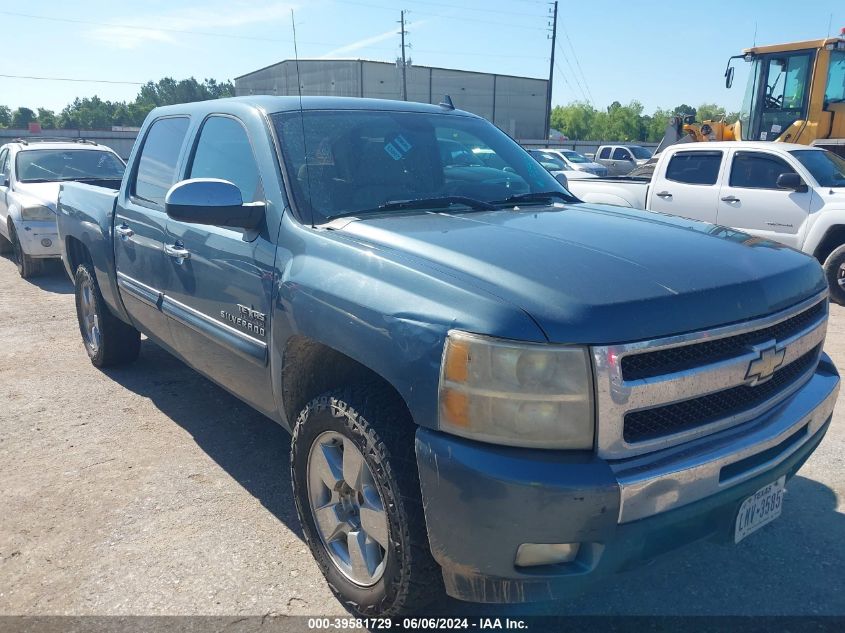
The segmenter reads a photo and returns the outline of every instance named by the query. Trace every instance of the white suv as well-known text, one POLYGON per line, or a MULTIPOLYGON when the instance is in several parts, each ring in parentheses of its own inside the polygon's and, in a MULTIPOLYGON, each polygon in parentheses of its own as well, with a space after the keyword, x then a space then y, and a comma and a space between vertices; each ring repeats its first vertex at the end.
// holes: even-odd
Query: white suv
POLYGON ((119 184, 125 167, 124 162, 111 148, 82 139, 57 140, 40 138, 36 139, 19 139, 0 147, 0 252, 12 252, 21 276, 27 278, 39 273, 44 259, 61 257, 56 224, 56 203, 61 182, 80 181, 104 185, 119 184))

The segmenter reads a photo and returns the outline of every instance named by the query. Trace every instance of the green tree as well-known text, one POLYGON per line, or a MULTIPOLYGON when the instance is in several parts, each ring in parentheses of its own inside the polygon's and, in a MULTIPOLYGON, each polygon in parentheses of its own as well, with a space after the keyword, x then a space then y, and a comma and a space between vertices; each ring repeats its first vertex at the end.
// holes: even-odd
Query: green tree
POLYGON ((58 122, 55 113, 51 110, 43 108, 38 108, 37 113, 37 120, 43 129, 55 129, 58 122))
POLYGON ((15 110, 12 116, 11 127, 18 129, 24 129, 28 127, 29 123, 33 122, 37 119, 34 111, 28 108, 24 107, 20 107, 15 110))
POLYGON ((12 117, 12 113, 9 107, 4 105, 0 105, 0 127, 8 127, 11 125, 12 117))
POLYGON ((557 106, 552 110, 551 117, 551 126, 556 129, 562 132, 571 139, 576 140, 583 140, 588 139, 593 126, 593 121, 597 111, 590 104, 583 102, 574 102, 563 106, 557 106))

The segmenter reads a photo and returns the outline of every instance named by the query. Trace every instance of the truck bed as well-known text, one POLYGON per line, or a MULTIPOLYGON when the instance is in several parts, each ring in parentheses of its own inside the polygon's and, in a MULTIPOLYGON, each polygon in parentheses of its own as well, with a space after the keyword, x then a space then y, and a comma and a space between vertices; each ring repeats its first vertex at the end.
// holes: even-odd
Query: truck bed
POLYGON ((648 189, 650 183, 649 179, 622 177, 594 178, 568 181, 567 187, 569 191, 585 202, 602 203, 641 209, 646 209, 648 189))

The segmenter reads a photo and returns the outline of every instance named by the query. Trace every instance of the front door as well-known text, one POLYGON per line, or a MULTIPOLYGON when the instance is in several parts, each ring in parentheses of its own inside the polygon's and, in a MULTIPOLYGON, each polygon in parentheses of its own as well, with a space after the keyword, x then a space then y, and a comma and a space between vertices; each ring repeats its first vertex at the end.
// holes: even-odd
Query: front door
MULTIPOLYGON (((254 407, 268 414, 276 410, 268 367, 268 340, 270 326, 276 234, 265 225, 251 231, 190 223, 169 219, 167 225, 167 262, 170 284, 165 291, 164 308, 169 317, 176 350, 196 368, 220 384, 235 392, 254 407)), ((219 178, 233 183, 239 187, 244 202, 265 202, 263 183, 246 129, 237 118, 213 114, 204 121, 186 173, 187 178, 219 178)))
POLYGON ((177 179, 179 160, 189 124, 188 117, 166 117, 154 121, 145 135, 131 191, 121 191, 115 211, 114 230, 116 269, 122 298, 136 327, 162 344, 170 346, 170 332, 166 318, 161 309, 163 291, 168 283, 170 268, 163 251, 167 218, 164 209, 164 198, 167 191, 177 179))
POLYGON ((799 249, 802 239, 801 231, 809 212, 812 196, 811 191, 799 192, 777 188, 778 175, 785 173, 795 173, 794 169, 776 154, 760 151, 733 151, 729 177, 721 188, 718 206, 718 223, 777 241, 799 249))
POLYGON ((717 215, 718 182, 723 156, 722 151, 702 150, 677 151, 671 158, 664 172, 656 174, 650 186, 648 209, 654 211, 715 223, 717 215))

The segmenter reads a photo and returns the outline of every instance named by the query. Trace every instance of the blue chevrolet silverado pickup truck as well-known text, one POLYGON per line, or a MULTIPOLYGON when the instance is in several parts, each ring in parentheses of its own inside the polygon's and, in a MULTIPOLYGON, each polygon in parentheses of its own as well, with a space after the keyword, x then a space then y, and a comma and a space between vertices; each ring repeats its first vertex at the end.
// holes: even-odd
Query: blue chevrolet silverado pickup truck
POLYGON ((482 118, 445 106, 334 98, 248 97, 157 108, 146 118, 118 191, 79 183, 64 184, 59 197, 59 230, 67 272, 74 278, 79 325, 87 353, 97 367, 132 361, 139 353, 141 333, 293 433, 290 463, 296 505, 306 539, 332 590, 351 611, 368 615, 396 615, 419 609, 443 591, 462 600, 518 602, 558 598, 684 544, 705 538, 736 543, 780 515, 787 481, 818 446, 831 421, 840 377, 823 349, 828 317, 827 288, 819 265, 809 257, 772 242, 698 221, 581 203, 510 138, 482 118), (452 163, 445 145, 496 153, 498 167, 452 163))

